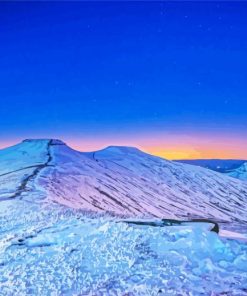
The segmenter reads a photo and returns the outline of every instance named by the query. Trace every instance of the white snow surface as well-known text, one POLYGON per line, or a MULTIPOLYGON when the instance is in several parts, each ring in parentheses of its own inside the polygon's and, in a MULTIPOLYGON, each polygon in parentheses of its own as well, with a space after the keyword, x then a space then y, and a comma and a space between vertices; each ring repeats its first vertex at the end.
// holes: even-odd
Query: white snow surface
POLYGON ((0 296, 6 296, 33 295, 37 296, 64 295, 62 296, 83 295, 105 296, 112 295, 122 296, 147 295, 155 296, 160 295, 168 296, 173 295, 207 296, 215 295, 242 296, 247 295, 247 244, 241 241, 235 240, 222 239, 215 233, 208 230, 209 226, 205 223, 195 223, 184 226, 160 227, 130 225, 114 218, 98 217, 93 218, 74 210, 69 210, 59 206, 33 205, 23 200, 3 201, 5 212, 0 215, 0 296))
POLYGON ((0 175, 13 171, 26 168, 32 166, 36 166, 43 163, 47 156, 47 144, 48 140, 25 140, 23 142, 5 149, 0 150, 0 175))

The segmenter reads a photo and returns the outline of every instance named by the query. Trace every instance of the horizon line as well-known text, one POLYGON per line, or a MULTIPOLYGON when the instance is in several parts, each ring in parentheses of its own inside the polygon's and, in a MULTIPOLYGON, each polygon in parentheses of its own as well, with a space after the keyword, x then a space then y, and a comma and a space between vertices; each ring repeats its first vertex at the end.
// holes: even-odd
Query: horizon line
POLYGON ((31 137, 33 138, 26 138, 22 140, 9 143, 6 143, 2 146, 0 141, 0 151, 11 147, 20 144, 25 141, 30 140, 34 140, 32 141, 38 140, 42 141, 43 140, 57 140, 62 142, 67 146, 74 150, 79 151, 77 152, 87 153, 94 152, 106 149, 110 147, 122 147, 135 148, 140 150, 145 153, 162 158, 167 160, 174 161, 181 161, 206 160, 229 160, 235 161, 233 160, 245 161, 246 159, 242 157, 221 157, 223 158, 215 157, 202 157, 174 158, 170 158, 165 156, 165 154, 161 155, 158 153, 153 152, 149 151, 144 147, 128 145, 117 145, 119 144, 113 145, 111 144, 107 145, 103 145, 102 148, 98 149, 94 149, 84 150, 78 147, 73 147, 73 144, 67 144, 65 140, 60 140, 60 138, 51 137, 43 138, 40 137, 36 138, 31 137))

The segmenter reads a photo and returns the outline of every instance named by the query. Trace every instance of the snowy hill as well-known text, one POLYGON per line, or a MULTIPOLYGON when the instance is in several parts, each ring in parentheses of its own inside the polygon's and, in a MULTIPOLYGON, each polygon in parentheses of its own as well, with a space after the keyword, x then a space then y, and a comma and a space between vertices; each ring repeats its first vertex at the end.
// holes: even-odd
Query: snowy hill
POLYGON ((247 162, 246 162, 239 167, 227 173, 227 175, 244 181, 247 181, 247 162))
POLYGON ((108 213, 121 216, 132 217, 186 218, 192 217, 213 218, 219 221, 247 221, 247 183, 210 170, 196 166, 178 163, 147 154, 135 148, 111 146, 100 151, 84 153, 73 150, 59 140, 51 140, 26 140, 15 146, 0 151, 0 200, 13 200, 20 199, 33 202, 55 203, 78 209, 100 213, 108 213))
POLYGON ((195 166, 171 162, 145 153, 135 148, 111 146, 100 151, 84 153, 73 150, 60 141, 49 140, 26 140, 19 144, 0 151, 0 295, 40 295, 44 296, 57 295, 224 295, 226 290, 229 295, 246 295, 247 287, 246 235, 247 183, 210 170, 195 166), (187 222, 192 217, 212 218, 218 221, 230 221, 235 223, 221 223, 219 235, 211 231, 213 224, 206 222, 187 222), (175 223, 171 226, 165 226, 161 218, 177 218, 186 222, 175 223), (144 222, 139 217, 147 217, 144 222))

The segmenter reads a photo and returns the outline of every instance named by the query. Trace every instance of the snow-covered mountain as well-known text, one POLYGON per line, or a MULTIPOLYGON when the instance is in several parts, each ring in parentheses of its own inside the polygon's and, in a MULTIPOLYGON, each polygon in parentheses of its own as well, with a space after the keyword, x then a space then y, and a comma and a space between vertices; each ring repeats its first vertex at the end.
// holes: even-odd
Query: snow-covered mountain
POLYGON ((20 199, 33 202, 40 202, 61 204, 73 208, 102 213, 107 212, 115 215, 131 217, 187 218, 192 217, 213 218, 219 221, 238 221, 247 222, 247 183, 210 170, 196 166, 178 163, 147 154, 135 148, 111 146, 99 151, 87 153, 79 152, 72 149, 59 140, 42 140, 26 140, 19 144, 0 151, 0 200, 13 200, 20 199))
POLYGON ((247 295, 247 274, 246 215, 247 183, 201 167, 171 162, 142 152, 135 148, 113 146, 96 152, 84 153, 73 150, 60 141, 49 140, 26 140, 19 144, 0 151, 0 296, 39 295, 151 295, 226 295, 247 295), (167 228, 161 220, 153 217, 178 218, 186 221, 191 217, 211 217, 215 220, 238 222, 220 224, 219 236, 211 230, 213 223, 175 223, 167 228), (138 218, 143 216, 152 218, 144 221, 138 218), (106 212, 110 214, 97 215, 106 212))
POLYGON ((247 162, 246 162, 239 167, 227 173, 227 175, 244 181, 247 181, 247 162))

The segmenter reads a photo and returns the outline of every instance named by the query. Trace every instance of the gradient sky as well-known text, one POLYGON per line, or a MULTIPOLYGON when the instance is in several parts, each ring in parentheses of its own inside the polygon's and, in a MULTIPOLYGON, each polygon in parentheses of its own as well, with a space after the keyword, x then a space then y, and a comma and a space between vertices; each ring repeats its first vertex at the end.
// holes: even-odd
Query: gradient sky
POLYGON ((247 158, 247 2, 235 2, 228 2, 57 2, 0 2, 0 149, 25 138, 50 137, 62 139, 74 148, 84 151, 98 149, 108 145, 123 145, 136 146, 146 151, 172 159, 179 158, 247 158))

